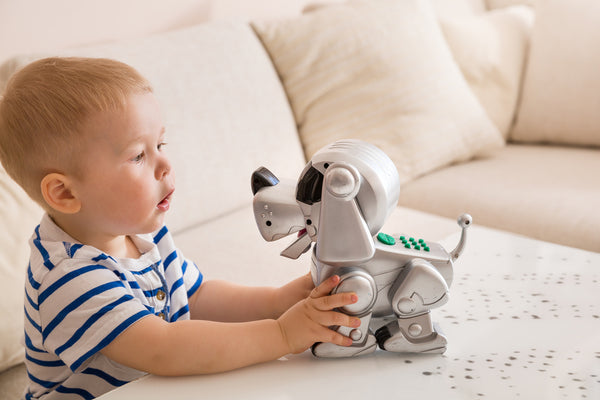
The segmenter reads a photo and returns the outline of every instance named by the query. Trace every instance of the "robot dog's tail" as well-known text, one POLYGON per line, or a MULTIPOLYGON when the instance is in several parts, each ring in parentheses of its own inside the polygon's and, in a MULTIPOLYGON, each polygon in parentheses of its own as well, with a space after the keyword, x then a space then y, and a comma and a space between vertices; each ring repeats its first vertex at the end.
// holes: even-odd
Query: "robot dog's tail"
POLYGON ((459 242, 455 248, 455 249, 450 252, 450 256, 453 262, 458 258, 463 251, 466 243, 467 231, 468 227, 472 224, 472 219, 471 215, 465 213, 460 216, 457 221, 458 225, 462 228, 461 236, 459 242))

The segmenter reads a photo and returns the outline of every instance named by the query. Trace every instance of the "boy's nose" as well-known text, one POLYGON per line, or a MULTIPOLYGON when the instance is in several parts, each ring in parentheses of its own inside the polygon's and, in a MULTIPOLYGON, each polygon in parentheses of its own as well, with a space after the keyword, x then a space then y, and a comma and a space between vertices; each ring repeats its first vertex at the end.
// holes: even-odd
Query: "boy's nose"
POLYGON ((172 169, 170 161, 165 157, 161 157, 159 160, 156 170, 155 174, 157 180, 160 180, 167 176, 171 171, 172 169))

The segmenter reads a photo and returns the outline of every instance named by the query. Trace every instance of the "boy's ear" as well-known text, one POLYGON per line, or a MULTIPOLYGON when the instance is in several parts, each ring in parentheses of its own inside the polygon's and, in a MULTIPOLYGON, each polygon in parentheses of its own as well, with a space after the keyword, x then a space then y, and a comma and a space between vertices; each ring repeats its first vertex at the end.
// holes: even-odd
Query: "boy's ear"
POLYGON ((63 214, 73 214, 78 212, 81 208, 81 201, 72 193, 71 181, 68 177, 60 173, 49 173, 41 180, 41 191, 44 199, 51 208, 63 214))

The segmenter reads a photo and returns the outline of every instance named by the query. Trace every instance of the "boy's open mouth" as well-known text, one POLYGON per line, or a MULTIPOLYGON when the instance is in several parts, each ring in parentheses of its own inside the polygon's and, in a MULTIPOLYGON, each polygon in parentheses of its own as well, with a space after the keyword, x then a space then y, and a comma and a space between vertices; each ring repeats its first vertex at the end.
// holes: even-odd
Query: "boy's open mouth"
POLYGON ((157 208, 162 211, 168 211, 170 207, 170 203, 172 195, 174 191, 174 189, 173 189, 157 204, 157 208))

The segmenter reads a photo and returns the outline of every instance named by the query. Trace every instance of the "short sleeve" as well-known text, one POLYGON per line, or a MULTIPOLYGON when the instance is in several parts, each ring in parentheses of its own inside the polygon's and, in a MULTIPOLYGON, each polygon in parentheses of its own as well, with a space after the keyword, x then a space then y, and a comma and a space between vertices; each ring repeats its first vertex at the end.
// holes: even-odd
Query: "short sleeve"
POLYGON ((45 348, 60 357, 72 371, 77 371, 91 357, 109 344, 121 333, 138 320, 151 314, 141 302, 134 297, 115 273, 101 264, 89 264, 64 261, 47 273, 39 289, 38 301, 41 318, 41 332, 45 348))

